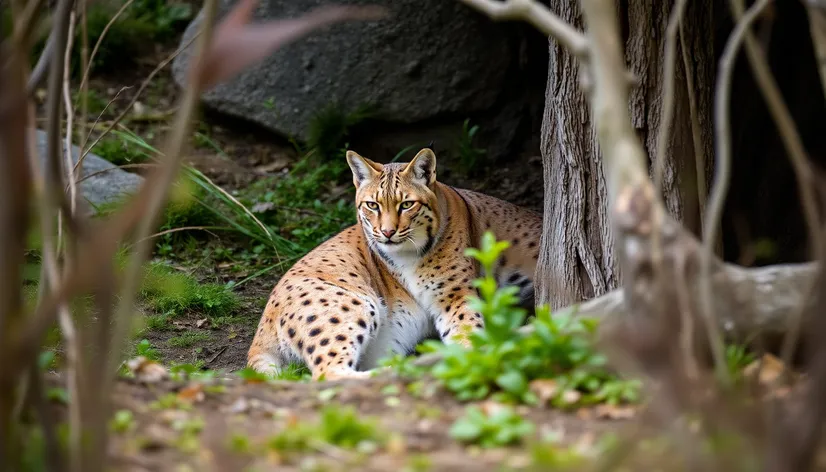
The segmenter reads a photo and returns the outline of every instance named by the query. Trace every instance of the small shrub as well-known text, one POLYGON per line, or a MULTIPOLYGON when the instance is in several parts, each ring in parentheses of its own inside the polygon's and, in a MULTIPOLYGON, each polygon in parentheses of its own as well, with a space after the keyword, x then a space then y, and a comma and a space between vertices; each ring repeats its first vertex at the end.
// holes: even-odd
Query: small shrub
POLYGON ((475 147, 474 142, 475 137, 479 130, 479 126, 475 125, 471 126, 469 120, 464 120, 462 127, 462 131, 457 143, 457 169, 466 174, 474 174, 483 162, 487 154, 485 149, 475 147))
POLYGON ((607 370, 605 357, 596 352, 593 343, 597 323, 593 320, 572 316, 568 313, 557 313, 553 317, 546 306, 537 307, 532 333, 523 333, 519 329, 524 323, 527 312, 518 306, 517 287, 498 288, 492 270, 494 263, 510 243, 496 241, 492 233, 488 232, 483 235, 480 249, 467 249, 466 254, 481 262, 485 276, 472 282, 481 296, 468 299, 470 308, 483 315, 485 327, 468 334, 473 349, 466 349, 455 343, 447 344, 433 340, 424 341, 420 350, 441 353, 442 359, 432 368, 432 374, 461 400, 479 400, 492 396, 498 401, 534 404, 540 400, 531 387, 531 381, 542 379, 552 380, 554 384, 550 400, 553 405, 563 407, 602 402, 615 403, 638 400, 640 382, 618 379, 607 370))
POLYGON ((508 407, 500 407, 488 415, 476 406, 470 406, 466 408, 465 415, 457 420, 452 426, 449 432, 452 437, 463 442, 474 443, 486 448, 493 447, 505 446, 521 442, 524 437, 531 434, 535 431, 535 426, 508 407))

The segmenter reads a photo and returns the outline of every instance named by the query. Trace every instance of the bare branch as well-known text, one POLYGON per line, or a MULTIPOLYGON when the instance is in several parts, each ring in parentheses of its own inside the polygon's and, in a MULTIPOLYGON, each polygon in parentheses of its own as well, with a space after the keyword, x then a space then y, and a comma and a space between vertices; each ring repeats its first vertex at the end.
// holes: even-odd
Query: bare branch
POLYGON ((581 59, 587 58, 589 47, 586 35, 580 32, 551 12, 543 5, 531 0, 506 0, 502 2, 491 0, 459 0, 463 3, 487 15, 495 21, 516 20, 522 20, 530 24, 543 33, 555 39, 573 54, 581 59))
MULTIPOLYGON (((21 271, 29 219, 29 201, 31 182, 27 160, 28 150, 25 144, 26 127, 29 117, 29 109, 26 105, 24 89, 25 74, 21 54, 8 47, 0 47, 0 229, 0 319, 0 343, 7 346, 13 345, 20 333, 22 300, 19 288, 22 284, 21 271)), ((17 358, 10 356, 0 362, 0 459, 10 458, 19 439, 10 435, 11 417, 14 406, 14 399, 18 389, 17 376, 11 375, 17 358)))
POLYGON ((813 1, 805 2, 809 20, 810 30, 814 47, 815 56, 822 85, 824 89, 824 96, 826 96, 826 12, 823 8, 819 8, 813 1))
MULTIPOLYGON (((711 263, 712 265, 714 239, 718 231, 724 204, 730 183, 731 163, 731 139, 729 109, 731 82, 736 56, 750 26, 768 5, 770 0, 758 0, 749 10, 748 14, 740 21, 730 36, 720 61, 717 83, 715 110, 715 123, 717 138, 717 166, 709 200, 709 206, 703 226, 703 240, 705 244, 705 251, 701 254, 700 299, 707 326, 713 326, 712 320, 716 319, 712 298, 711 263)), ((717 346, 718 361, 722 358, 722 346, 717 346)))
MULTIPOLYGON (((752 32, 747 32, 745 38, 745 49, 758 86, 777 127, 791 163, 796 175, 800 200, 803 208, 808 235, 808 243, 815 260, 824 261, 822 246, 818 242, 820 238, 820 218, 812 178, 813 174, 807 154, 790 112, 784 101, 778 85, 772 74, 764 54, 752 32)), ((789 320, 789 333, 784 343, 782 357, 788 363, 799 336, 800 322, 804 307, 800 306, 789 320)), ((743 0, 730 0, 735 18, 741 18, 743 14, 743 0)), ((816 282, 813 278, 808 284, 811 290, 816 282)))
POLYGON ((54 15, 53 33, 55 45, 51 58, 46 109, 47 134, 45 179, 47 183, 46 194, 50 204, 60 207, 63 211, 67 224, 73 233, 78 231, 66 200, 62 185, 63 175, 61 161, 62 153, 60 147, 62 104, 62 91, 64 68, 66 57, 64 53, 68 42, 73 0, 60 0, 54 15))
MULTIPOLYGON (((131 111, 133 106, 141 96, 144 90, 149 86, 156 75, 161 71, 200 36, 200 31, 191 37, 187 42, 177 49, 154 68, 143 82, 138 90, 132 97, 130 101, 124 109, 109 123, 107 127, 94 141, 87 149, 86 145, 89 137, 88 134, 80 147, 82 152, 74 168, 75 175, 79 175, 79 170, 82 163, 85 158, 97 144, 117 126, 126 116, 131 111)), ((99 114, 98 119, 123 90, 122 88, 116 95, 99 114)), ((97 119, 94 124, 97 124, 97 119)))
MULTIPOLYGON (((675 93, 676 53, 677 36, 682 23, 687 0, 676 0, 666 28, 662 97, 663 101, 661 109, 662 118, 658 131, 656 155, 654 163, 654 184, 658 191, 662 192, 662 179, 664 174, 666 154, 669 142, 674 111, 675 93)), ((688 68, 685 73, 688 77, 688 68)))
POLYGON ((127 0, 117 12, 112 17, 107 23, 101 32, 91 53, 80 84, 79 89, 83 90, 87 84, 89 74, 93 64, 95 56, 107 33, 110 28, 118 19, 123 13, 135 0, 127 0))

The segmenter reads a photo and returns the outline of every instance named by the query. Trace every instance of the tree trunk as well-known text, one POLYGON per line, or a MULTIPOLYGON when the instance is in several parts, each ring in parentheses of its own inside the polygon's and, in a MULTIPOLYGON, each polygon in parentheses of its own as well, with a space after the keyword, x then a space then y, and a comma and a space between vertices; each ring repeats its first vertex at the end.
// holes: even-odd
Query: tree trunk
MULTIPOLYGON (((548 303, 554 309, 602 295, 619 286, 621 280, 609 224, 607 189, 591 114, 579 84, 579 62, 552 39, 549 54, 549 68, 541 146, 545 183, 543 239, 537 272, 537 303, 548 303)), ((663 62, 666 28, 672 6, 670 1, 631 0, 619 2, 627 62, 639 82, 632 91, 629 105, 634 125, 650 159, 656 156, 657 134, 662 117, 663 62)), ((674 85, 675 96, 670 143, 666 151, 663 184, 664 201, 669 214, 695 234, 699 234, 699 213, 694 145, 692 135, 686 74, 678 40, 674 85)), ((687 4, 682 30, 688 50, 696 112, 700 122, 700 154, 705 160, 704 182, 709 182, 712 165, 712 106, 714 71, 714 48, 709 36, 711 29, 711 0, 701 0, 687 4)), ((550 8, 564 20, 584 30, 578 0, 550 0, 550 8)))

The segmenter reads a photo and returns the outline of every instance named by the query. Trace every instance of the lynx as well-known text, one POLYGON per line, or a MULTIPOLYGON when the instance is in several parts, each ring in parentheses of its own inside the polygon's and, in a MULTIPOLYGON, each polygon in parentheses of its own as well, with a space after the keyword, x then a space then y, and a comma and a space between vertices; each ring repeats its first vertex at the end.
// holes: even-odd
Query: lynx
POLYGON ((480 275, 480 266, 463 253, 467 247, 477 247, 483 232, 491 230, 497 238, 511 243, 493 271, 500 285, 516 285, 523 304, 533 306, 534 276, 542 227, 541 215, 488 195, 449 186, 436 180, 436 157, 432 149, 424 148, 408 163, 379 164, 349 150, 346 155, 356 189, 357 223, 323 243, 299 260, 276 284, 265 307, 248 354, 248 365, 258 372, 273 374, 294 361, 308 365, 314 379, 364 378, 382 357, 393 353, 408 354, 424 339, 436 337, 447 343, 470 344, 463 332, 483 327, 484 317, 469 308, 465 297, 476 293, 470 281, 480 275))

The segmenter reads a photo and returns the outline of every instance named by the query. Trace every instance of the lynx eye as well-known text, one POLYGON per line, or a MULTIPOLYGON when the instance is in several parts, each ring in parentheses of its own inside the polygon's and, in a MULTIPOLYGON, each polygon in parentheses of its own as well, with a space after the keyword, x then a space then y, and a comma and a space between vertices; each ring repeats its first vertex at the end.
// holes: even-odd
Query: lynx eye
POLYGON ((405 201, 400 204, 400 208, 403 210, 406 210, 412 208, 415 203, 414 201, 405 201))
POLYGON ((365 204, 370 210, 377 211, 379 210, 379 207, 378 203, 370 201, 366 202, 365 203, 365 204))

